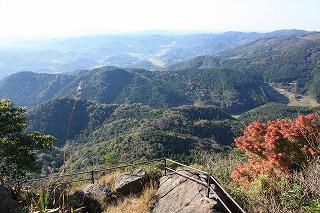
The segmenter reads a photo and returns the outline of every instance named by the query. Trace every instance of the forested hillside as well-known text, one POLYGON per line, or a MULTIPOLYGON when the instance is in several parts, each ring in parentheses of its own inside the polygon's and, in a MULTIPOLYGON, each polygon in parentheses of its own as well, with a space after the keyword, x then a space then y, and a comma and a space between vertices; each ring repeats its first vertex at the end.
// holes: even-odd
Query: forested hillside
POLYGON ((79 170, 91 166, 93 162, 98 165, 106 163, 137 160, 144 158, 150 159, 158 157, 169 156, 178 159, 191 160, 193 155, 198 151, 208 151, 221 150, 223 146, 230 146, 233 142, 233 137, 239 133, 241 129, 234 119, 213 106, 183 106, 171 108, 153 108, 149 106, 140 104, 126 105, 111 105, 64 98, 51 101, 41 105, 29 113, 30 123, 30 129, 43 132, 54 135, 58 140, 57 146, 62 146, 68 138, 69 142, 72 147, 70 153, 69 165, 72 170, 79 170))
POLYGON ((316 98, 316 101, 317 99, 319 103, 320 101, 320 72, 316 72, 315 74, 314 72, 314 76, 310 85, 308 88, 309 90, 309 94, 316 98))
POLYGON ((271 87, 259 80, 254 79, 234 70, 216 68, 199 70, 195 69, 159 72, 152 72, 144 70, 134 69, 128 70, 115 67, 103 67, 87 71, 77 72, 73 74, 63 75, 37 74, 28 72, 18 73, 0 81, 0 89, 2 97, 11 99, 20 105, 33 106, 55 97, 76 97, 86 100, 109 104, 113 103, 120 104, 124 104, 141 103, 156 107, 178 106, 186 104, 205 104, 214 105, 229 112, 242 112, 273 100, 273 95, 275 92, 271 87), (21 81, 11 80, 22 78, 24 79, 21 81))
POLYGON ((241 114, 238 119, 240 121, 245 124, 248 124, 255 121, 266 122, 269 120, 274 120, 283 118, 287 119, 291 119, 299 115, 305 115, 307 114, 319 112, 320 108, 304 107, 299 107, 287 106, 283 104, 275 103, 269 103, 264 105, 263 105, 251 110, 241 114))
POLYGON ((217 68, 228 68, 243 73, 248 77, 266 82, 282 83, 284 87, 294 84, 295 86, 294 93, 307 95, 319 101, 319 90, 320 60, 320 34, 316 32, 313 33, 303 34, 266 38, 262 38, 252 42, 229 49, 218 54, 218 56, 199 56, 171 65, 169 68, 176 70, 217 68))
POLYGON ((34 106, 56 96, 59 91, 64 87, 71 83, 75 76, 68 75, 54 74, 39 74, 31 72, 20 72, 12 75, 0 80, 0 97, 10 99, 14 101, 16 105, 29 106, 34 106))
POLYGON ((62 89, 58 96, 71 96, 73 97, 78 96, 84 99, 92 101, 97 101, 103 103, 142 103, 160 107, 167 106, 175 106, 187 103, 188 101, 182 97, 179 96, 167 88, 162 86, 157 80, 152 78, 153 73, 149 71, 151 75, 150 78, 141 75, 141 74, 127 70, 115 67, 102 67, 89 71, 82 77, 78 78, 65 88, 62 89))
POLYGON ((237 129, 234 120, 221 112, 215 108, 209 107, 199 107, 185 106, 176 108, 164 109, 155 109, 142 105, 129 105, 118 107, 110 118, 106 119, 102 126, 90 134, 81 136, 73 142, 74 149, 70 153, 68 165, 71 170, 81 170, 84 166, 120 163, 134 160, 151 159, 166 156, 176 159, 182 159, 186 162, 192 160, 197 151, 219 151, 223 145, 231 145, 237 129))
POLYGON ((221 58, 216 57, 208 55, 203 55, 205 56, 199 56, 180 62, 172 65, 167 68, 169 70, 177 70, 196 69, 209 69, 222 67, 221 60, 221 58))
POLYGON ((268 102, 273 100, 273 96, 274 90, 264 83, 258 80, 249 77, 237 71, 226 69, 207 69, 199 70, 191 69, 189 70, 183 70, 164 73, 157 73, 157 77, 163 84, 184 97, 188 98, 192 103, 211 104, 219 106, 222 109, 231 112, 241 112, 268 102))
MULTIPOLYGON (((53 135, 59 140, 55 145, 62 148, 67 141, 68 163, 68 168, 75 172, 94 165, 114 164, 128 161, 157 158, 158 157, 167 156, 187 162, 191 162, 198 153, 209 153, 220 152, 226 147, 233 147, 233 138, 239 135, 246 125, 255 121, 265 122, 280 118, 291 119, 301 114, 307 114, 318 112, 320 108, 296 107, 290 107, 282 104, 270 103, 244 113, 235 119, 213 106, 186 106, 163 108, 155 108, 140 104, 123 105, 113 104, 103 104, 67 98, 53 100, 39 106, 29 113, 30 125, 29 129, 53 135)), ((41 155, 40 164, 47 165, 49 161, 61 162, 62 156, 54 149, 51 154, 41 155)))
POLYGON ((117 105, 107 104, 103 104, 68 98, 62 98, 58 99, 55 99, 40 105, 37 107, 29 111, 28 115, 30 127, 28 128, 42 132, 46 132, 49 134, 53 135, 58 139, 55 145, 59 147, 63 146, 66 140, 73 139, 77 136, 81 134, 85 130, 94 130, 98 126, 102 124, 106 118, 112 114, 115 109, 116 109, 117 105))
POLYGON ((297 92, 309 94, 314 97, 318 97, 319 92, 315 82, 320 72, 320 33, 312 33, 304 36, 292 36, 276 38, 264 39, 259 40, 250 44, 235 48, 222 53, 221 56, 228 58, 224 64, 238 70, 240 70, 252 76, 255 76, 269 82, 275 82, 290 83, 296 80, 297 84, 297 92))

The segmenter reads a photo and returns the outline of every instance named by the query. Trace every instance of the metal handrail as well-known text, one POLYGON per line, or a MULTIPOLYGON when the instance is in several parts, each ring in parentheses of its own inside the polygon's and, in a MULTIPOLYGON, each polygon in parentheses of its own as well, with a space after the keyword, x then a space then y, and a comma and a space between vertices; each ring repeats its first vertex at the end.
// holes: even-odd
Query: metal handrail
POLYGON ((242 212, 245 212, 242 208, 229 194, 220 184, 211 174, 210 176, 211 180, 213 180, 214 184, 219 187, 219 188, 224 194, 227 198, 231 200, 234 205, 242 212))
POLYGON ((86 179, 67 181, 63 181, 63 183, 70 183, 74 182, 91 180, 93 184, 95 180, 93 175, 96 173, 110 171, 118 169, 123 168, 139 165, 146 165, 155 162, 163 161, 164 166, 163 166, 165 177, 167 174, 167 170, 168 170, 180 176, 184 177, 200 184, 208 189, 207 197, 209 198, 210 190, 217 191, 211 187, 211 180, 213 183, 222 193, 229 201, 227 203, 231 204, 232 209, 230 210, 230 206, 225 203, 227 202, 220 198, 218 194, 217 194, 216 198, 223 206, 229 213, 238 212, 245 212, 237 203, 226 191, 219 183, 210 173, 194 168, 171 159, 165 158, 152 159, 154 160, 131 163, 103 169, 87 171, 75 173, 57 175, 42 177, 31 179, 20 182, 21 183, 50 179, 62 178, 67 177, 76 176, 84 174, 91 174, 91 179, 86 179), (207 177, 207 182, 201 181, 170 168, 167 165, 167 161, 171 162, 197 172, 201 173, 207 177), (235 208, 237 209, 231 212, 235 208))
POLYGON ((35 181, 47 179, 51 179, 68 177, 73 176, 84 174, 92 174, 92 172, 94 173, 110 171, 122 168, 124 168, 139 165, 145 165, 154 162, 163 160, 163 158, 157 158, 159 159, 155 159, 147 161, 132 163, 127 164, 113 167, 111 167, 99 170, 94 170, 81 172, 75 173, 65 174, 49 176, 42 177, 26 180, 22 181, 22 183, 35 181))
POLYGON ((163 159, 166 159, 168 161, 172 162, 176 164, 187 168, 192 170, 197 171, 206 175, 210 173, 194 168, 178 162, 171 159, 165 158, 163 159))
POLYGON ((164 158, 165 161, 169 161, 179 165, 190 169, 201 173, 207 176, 207 183, 200 181, 189 176, 183 174, 177 171, 166 166, 165 167, 165 171, 166 169, 186 178, 196 182, 208 188, 208 192, 207 196, 209 199, 210 190, 215 191, 217 190, 211 187, 211 180, 213 180, 213 184, 220 190, 222 191, 224 196, 226 196, 229 201, 228 203, 231 203, 232 207, 230 211, 230 206, 225 203, 227 202, 220 198, 218 194, 217 194, 216 198, 229 213, 238 212, 245 213, 245 212, 240 206, 226 191, 219 183, 210 173, 194 168, 178 162, 170 159, 164 158))
MULTIPOLYGON (((229 213, 233 213, 223 201, 218 195, 214 198, 216 198, 218 200, 229 213)), ((215 190, 211 187, 209 188, 213 191, 215 190)))
POLYGON ((173 172, 174 172, 174 173, 186 178, 198 183, 199 184, 204 186, 207 187, 207 183, 206 183, 202 181, 200 181, 194 178, 179 172, 173 169, 167 167, 167 169, 173 172))

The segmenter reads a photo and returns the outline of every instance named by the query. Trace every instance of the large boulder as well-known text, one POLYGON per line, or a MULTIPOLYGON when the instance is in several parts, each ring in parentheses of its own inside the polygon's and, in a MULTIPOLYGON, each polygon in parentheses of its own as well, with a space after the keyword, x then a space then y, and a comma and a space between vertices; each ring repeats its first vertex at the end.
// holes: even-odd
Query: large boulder
POLYGON ((139 169, 137 170, 136 170, 132 173, 127 173, 120 176, 116 179, 115 184, 115 188, 116 192, 124 196, 132 194, 138 194, 142 192, 144 188, 145 184, 148 180, 148 177, 146 173, 140 169, 139 169))
MULTIPOLYGON (((176 174, 170 174, 172 175, 165 176, 160 179, 160 185, 157 194, 157 200, 154 207, 152 211, 154 213, 173 212, 188 213, 186 212, 199 213, 216 212, 215 205, 216 207, 217 203, 213 197, 215 196, 211 193, 209 198, 207 198, 207 188, 191 180, 176 174)), ((190 172, 190 171, 181 170, 178 172, 204 182, 205 182, 205 178, 199 174, 190 172)))
POLYGON ((85 194, 94 198, 104 198, 102 199, 109 197, 107 196, 111 193, 111 189, 108 185, 92 184, 88 184, 83 190, 83 191, 85 194))
POLYGON ((81 212, 86 213, 84 212, 89 212, 98 213, 102 212, 102 206, 100 202, 102 202, 106 201, 111 192, 111 188, 107 185, 102 185, 95 183, 97 184, 90 184, 86 186, 83 190, 78 190, 73 193, 70 197, 70 202, 72 206, 76 209, 81 209, 81 212))
POLYGON ((76 190, 69 198, 69 199, 71 206, 75 209, 81 209, 80 212, 85 213, 90 212, 94 213, 98 213, 102 212, 102 206, 99 201, 94 198, 89 196, 82 191, 80 190, 76 190))
POLYGON ((6 213, 15 206, 15 201, 13 200, 12 199, 10 194, 5 187, 1 186, 0 187, 0 213, 6 213))

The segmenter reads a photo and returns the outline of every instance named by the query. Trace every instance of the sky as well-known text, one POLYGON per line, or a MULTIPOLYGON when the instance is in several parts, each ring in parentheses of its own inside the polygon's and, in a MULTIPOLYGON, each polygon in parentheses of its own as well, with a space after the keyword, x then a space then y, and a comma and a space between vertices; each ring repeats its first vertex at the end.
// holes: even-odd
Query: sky
POLYGON ((261 32, 283 29, 291 29, 320 30, 320 0, 0 0, 0 39, 30 38, 51 37, 62 37, 78 35, 144 31, 149 30, 194 31, 221 32, 226 31, 256 31, 261 32))

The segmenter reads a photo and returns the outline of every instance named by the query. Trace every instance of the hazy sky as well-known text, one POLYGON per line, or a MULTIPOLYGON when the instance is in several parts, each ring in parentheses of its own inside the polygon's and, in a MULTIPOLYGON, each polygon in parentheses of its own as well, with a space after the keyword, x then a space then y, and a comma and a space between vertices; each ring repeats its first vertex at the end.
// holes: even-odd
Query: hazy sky
POLYGON ((320 0, 0 0, 0 38, 27 37, 58 36, 65 36, 81 34, 93 34, 111 32, 141 31, 155 29, 181 31, 213 31, 217 32, 234 30, 241 31, 270 31, 280 29, 291 29, 293 28, 311 30, 320 30, 320 0))

